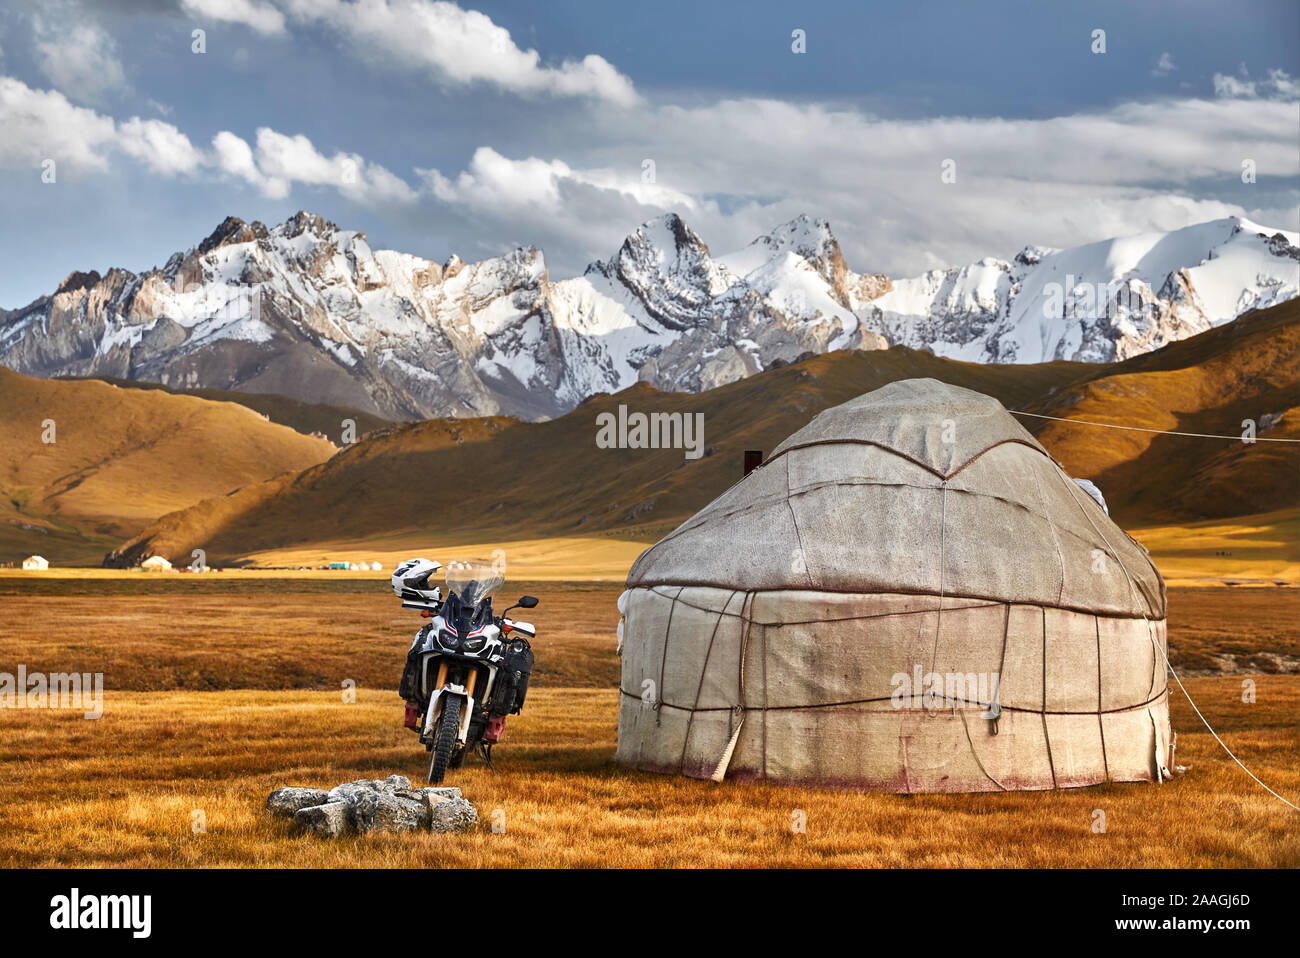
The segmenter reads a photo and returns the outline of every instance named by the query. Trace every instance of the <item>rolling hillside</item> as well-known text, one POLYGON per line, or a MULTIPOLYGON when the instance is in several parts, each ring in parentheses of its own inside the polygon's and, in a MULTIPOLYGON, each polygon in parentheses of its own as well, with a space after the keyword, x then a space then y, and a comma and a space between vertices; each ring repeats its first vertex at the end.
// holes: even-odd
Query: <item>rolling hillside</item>
MULTIPOLYGON (((1246 418, 1256 421, 1261 438, 1300 438, 1300 303, 1292 301, 1123 363, 1060 392, 1031 411, 1098 422, 1140 425, 1163 430, 1240 436, 1246 418)), ((1041 421, 1025 423, 1072 474, 1095 477, 1103 485, 1113 512, 1131 522, 1181 521, 1224 518, 1296 508, 1300 498, 1300 462, 1297 445, 1268 442, 1253 445, 1041 421)))
POLYGON ((0 562, 15 562, 35 552, 58 564, 97 564, 105 550, 162 515, 286 472, 294 473, 328 459, 336 451, 330 443, 271 422, 246 406, 140 389, 120 389, 106 383, 41 380, 0 368, 0 562))
MULTIPOLYGON (((158 390, 174 395, 192 396, 215 401, 236 403, 250 408, 270 420, 307 435, 318 433, 335 443, 342 443, 342 422, 350 418, 355 424, 355 435, 359 438, 374 430, 392 425, 391 421, 362 410, 341 406, 307 402, 276 393, 257 393, 211 388, 184 389, 171 387, 158 383, 107 377, 95 377, 99 381, 123 388, 158 390)), ((87 381, 89 377, 57 377, 77 381, 87 381)))
MULTIPOLYGON (((1059 362, 1016 366, 963 363, 904 348, 831 353, 778 368, 696 395, 660 392, 645 384, 595 397, 564 417, 536 424, 507 419, 434 420, 381 430, 320 466, 164 517, 109 558, 110 564, 130 563, 146 552, 182 555, 199 545, 224 561, 297 546, 376 542, 417 548, 431 540, 469 542, 582 536, 654 541, 739 478, 745 449, 768 451, 821 410, 900 378, 932 377, 994 395, 1009 408, 1060 416, 1195 432, 1240 434, 1240 419, 1265 417, 1260 436, 1297 437, 1299 306, 1293 301, 1123 363, 1098 365, 1059 362), (623 405, 635 412, 704 413, 704 456, 688 461, 680 450, 601 449, 596 446, 596 417, 623 405)), ((1095 479, 1110 499, 1115 518, 1127 526, 1250 515, 1296 506, 1297 446, 1164 436, 1026 418, 1025 422, 1073 475, 1095 479)))

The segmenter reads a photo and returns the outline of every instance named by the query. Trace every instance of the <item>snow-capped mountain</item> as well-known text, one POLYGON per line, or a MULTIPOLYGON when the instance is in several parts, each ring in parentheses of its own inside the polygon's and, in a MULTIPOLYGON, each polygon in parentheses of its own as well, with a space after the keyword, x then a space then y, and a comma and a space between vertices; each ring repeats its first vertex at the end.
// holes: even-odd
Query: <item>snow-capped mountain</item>
POLYGON ((1133 356, 1204 331, 1254 309, 1263 308, 1300 295, 1300 235, 1266 228, 1239 217, 1230 217, 1171 231, 1113 239, 1066 250, 1027 246, 1010 262, 992 259, 893 282, 893 288, 856 312, 868 327, 883 334, 891 344, 923 347, 948 358, 982 362, 1027 363, 1060 360, 1104 362, 1133 356))
POLYGON ((74 273, 53 293, 20 310, 0 311, 0 363, 36 375, 108 375, 169 384, 284 393, 304 400, 356 407, 394 418, 499 414, 541 419, 569 410, 595 392, 620 390, 641 379, 665 390, 700 391, 807 353, 902 344, 975 361, 1108 360, 1148 350, 1300 293, 1300 238, 1234 218, 1063 251, 1027 247, 1010 264, 996 259, 900 281, 849 270, 827 222, 800 216, 736 252, 717 257, 678 215, 668 214, 639 226, 611 258, 591 264, 582 276, 552 282, 542 252, 532 246, 469 265, 454 256, 444 264, 370 246, 365 236, 301 211, 275 228, 229 218, 198 246, 147 272, 74 273))

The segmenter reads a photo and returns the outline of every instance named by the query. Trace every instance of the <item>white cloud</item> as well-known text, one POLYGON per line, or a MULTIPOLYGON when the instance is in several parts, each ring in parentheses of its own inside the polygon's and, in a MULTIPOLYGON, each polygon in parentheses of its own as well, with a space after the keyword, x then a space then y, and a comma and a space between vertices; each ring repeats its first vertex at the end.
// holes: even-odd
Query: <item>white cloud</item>
POLYGON ((1275 99, 1293 101, 1300 97, 1300 84, 1284 70, 1277 68, 1269 69, 1262 79, 1252 79, 1243 63, 1236 76, 1216 73, 1213 77, 1213 83, 1216 96, 1226 98, 1246 98, 1265 97, 1275 99))
POLYGON ((715 251, 726 253, 801 212, 830 219, 851 268, 900 276, 992 255, 1009 256, 1026 244, 1067 246, 1149 230, 1166 230, 1235 213, 1271 226, 1296 230, 1300 216, 1295 188, 1277 181, 1300 175, 1293 80, 1283 71, 1269 71, 1269 97, 1168 98, 1072 115, 1036 119, 966 118, 883 119, 846 106, 742 97, 693 106, 643 104, 629 110, 557 111, 546 140, 566 146, 543 151, 483 142, 460 168, 417 169, 409 181, 351 151, 323 151, 307 137, 260 127, 251 141, 223 130, 201 151, 170 123, 134 118, 122 123, 11 79, 0 79, 0 164, 54 154, 64 163, 102 171, 116 153, 164 175, 236 179, 278 200, 300 186, 329 189, 424 231, 430 222, 464 254, 489 255, 528 242, 543 247, 554 276, 572 275, 596 257, 608 257, 636 224, 668 210, 680 212, 715 251), (1252 187, 1250 211, 1230 201, 1246 155, 1273 181, 1252 187), (956 161, 956 183, 941 182, 941 163, 956 161))
POLYGON ((543 249, 556 278, 580 272, 594 258, 610 255, 635 226, 670 209, 679 212, 693 224, 707 225, 713 222, 704 214, 714 206, 681 191, 643 180, 640 161, 627 167, 575 168, 562 160, 531 157, 512 159, 487 146, 478 148, 464 170, 449 176, 433 169, 417 171, 423 179, 422 202, 408 218, 435 219, 465 257, 495 256, 514 246, 535 245, 543 249))
POLYGON ((32 17, 34 59, 41 72, 61 91, 73 100, 94 104, 102 102, 106 94, 126 87, 126 77, 112 37, 80 8, 68 3, 48 4, 32 17))
POLYGON ((138 117, 134 117, 117 127, 117 147, 129 156, 141 161, 154 171, 167 175, 195 172, 206 161, 203 153, 192 145, 188 138, 171 124, 156 120, 143 120, 138 117))
POLYGON ((226 173, 242 179, 250 183, 269 198, 283 199, 289 193, 289 183, 284 180, 275 180, 263 174, 258 167, 251 148, 245 140, 228 131, 221 131, 213 138, 213 147, 217 166, 226 173))
POLYGON ((341 151, 328 158, 304 135, 285 135, 269 128, 260 128, 257 132, 255 151, 244 139, 228 131, 219 132, 213 139, 213 163, 221 171, 250 183, 270 199, 281 199, 287 196, 295 183, 336 188, 342 195, 359 202, 383 203, 410 203, 416 198, 416 192, 410 185, 383 167, 366 161, 361 155, 341 151))
POLYGON ((1279 98, 1295 99, 1300 97, 1300 85, 1296 78, 1292 77, 1283 70, 1277 68, 1269 70, 1267 83, 1279 98))
POLYGON ((215 135, 210 152, 197 147, 175 126, 162 120, 133 117, 120 123, 91 109, 74 105, 59 91, 34 90, 15 78, 0 76, 0 126, 6 133, 0 140, 0 166, 37 168, 44 159, 55 159, 58 170, 76 175, 108 171, 112 154, 121 154, 164 176, 230 175, 250 183, 267 197, 279 199, 288 195, 295 183, 335 188, 349 199, 377 204, 413 202, 417 192, 400 177, 354 153, 338 152, 331 157, 324 156, 305 135, 289 136, 264 127, 258 130, 256 150, 230 130, 215 135))
POLYGON ((193 16, 219 22, 243 24, 260 33, 270 35, 283 33, 285 29, 284 15, 272 5, 254 0, 182 0, 181 5, 186 12, 193 16))
MULTIPOLYGON (((502 249, 524 240, 544 247, 555 276, 577 272, 592 258, 608 256, 636 223, 670 209, 681 213, 715 251, 735 249, 802 211, 830 219, 852 268, 905 275, 994 255, 1009 256, 1026 244, 1067 246, 1149 230, 1166 230, 1227 215, 1255 215, 1235 204, 1201 196, 1206 179, 1228 185, 1239 181, 1242 150, 1275 175, 1300 175, 1294 141, 1300 131, 1293 105, 1276 100, 1170 100, 1123 104, 1101 112, 1032 120, 948 117, 913 120, 880 119, 852 109, 757 99, 733 99, 699 107, 663 106, 578 120, 584 127, 560 157, 512 159, 487 146, 478 148, 462 172, 424 171, 441 219, 479 240, 479 249, 502 249), (957 182, 941 183, 939 166, 947 158, 957 162, 957 182), (657 184, 643 184, 639 179, 644 158, 655 160, 657 184)), ((1295 191, 1270 198, 1275 216, 1265 224, 1296 229, 1295 191)))
POLYGON ((476 150, 467 168, 451 180, 435 169, 418 171, 425 177, 435 197, 443 202, 515 212, 524 207, 548 213, 558 212, 563 208, 565 186, 582 186, 611 191, 647 207, 695 209, 698 204, 687 194, 660 186, 643 178, 640 169, 623 171, 611 169, 576 170, 561 160, 544 160, 534 157, 518 160, 509 159, 490 147, 484 146, 476 150))
POLYGON ((32 89, 20 81, 9 77, 0 77, 0 128, 5 132, 0 138, 0 165, 15 167, 38 164, 46 159, 52 158, 74 171, 105 171, 108 167, 107 151, 115 147, 117 136, 116 123, 91 109, 74 105, 61 92, 32 89))
POLYGON ((396 64, 429 72, 440 82, 456 85, 487 83, 517 94, 544 94, 591 97, 614 105, 631 106, 640 101, 631 81, 601 56, 590 54, 579 60, 565 60, 557 66, 544 66, 536 49, 521 50, 506 31, 484 14, 440 0, 361 0, 355 3, 338 0, 280 0, 289 17, 303 23, 326 25, 340 33, 345 43, 382 65, 396 64))
POLYGON ((263 175, 276 182, 331 186, 353 199, 405 202, 414 199, 415 191, 401 179, 382 167, 365 161, 359 154, 339 152, 328 158, 318 151, 309 139, 304 135, 289 136, 267 128, 257 130, 257 164, 263 175))
POLYGON ((1216 73, 1213 77, 1214 90, 1217 97, 1255 97, 1256 87, 1253 81, 1239 79, 1233 76, 1216 73))
POLYGON ((1169 75, 1177 69, 1171 54, 1167 52, 1162 52, 1158 58, 1156 66, 1150 71, 1152 76, 1160 77, 1169 75))

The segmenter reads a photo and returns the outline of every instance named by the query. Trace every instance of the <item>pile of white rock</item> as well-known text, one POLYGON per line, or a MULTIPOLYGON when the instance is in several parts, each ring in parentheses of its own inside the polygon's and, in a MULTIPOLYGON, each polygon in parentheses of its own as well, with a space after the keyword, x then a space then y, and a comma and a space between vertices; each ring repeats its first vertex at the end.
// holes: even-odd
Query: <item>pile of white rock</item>
POLYGON ((463 798, 458 787, 412 788, 410 779, 394 774, 384 780, 359 780, 342 784, 330 789, 292 786, 279 788, 271 792, 266 803, 267 810, 274 815, 291 818, 306 831, 319 837, 334 838, 352 832, 426 830, 438 832, 460 832, 471 828, 479 821, 475 807, 463 798))

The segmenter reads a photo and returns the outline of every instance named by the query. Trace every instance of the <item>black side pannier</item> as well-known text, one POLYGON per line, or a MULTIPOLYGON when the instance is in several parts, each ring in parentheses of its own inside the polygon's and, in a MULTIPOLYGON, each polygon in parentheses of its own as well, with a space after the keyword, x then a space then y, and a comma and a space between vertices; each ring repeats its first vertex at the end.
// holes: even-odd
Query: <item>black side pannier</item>
POLYGON ((429 634, 434 629, 431 624, 422 627, 418 632, 408 653, 399 686, 399 694, 403 700, 414 701, 419 697, 419 669, 423 651, 429 634))
POLYGON ((534 654, 527 640, 520 638, 513 638, 507 646, 499 680, 502 685, 502 693, 499 700, 501 706, 494 710, 504 714, 517 714, 522 710, 534 661, 534 654))

